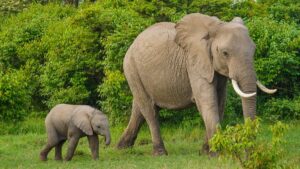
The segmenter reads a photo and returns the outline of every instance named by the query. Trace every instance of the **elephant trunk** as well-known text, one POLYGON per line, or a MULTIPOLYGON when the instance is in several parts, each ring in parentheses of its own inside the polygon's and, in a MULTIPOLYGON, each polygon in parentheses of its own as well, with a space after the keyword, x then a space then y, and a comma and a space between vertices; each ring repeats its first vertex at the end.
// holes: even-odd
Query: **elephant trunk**
MULTIPOLYGON (((239 76, 242 78, 239 78, 239 84, 241 88, 241 90, 245 92, 246 93, 256 93, 257 89, 256 82, 256 76, 254 70, 250 73, 244 73, 248 76, 239 76)), ((252 96, 247 98, 243 97, 241 98, 242 100, 242 105, 244 118, 249 118, 253 120, 255 119, 256 111, 256 95, 254 95, 252 96)))
POLYGON ((111 140, 110 132, 108 130, 107 133, 105 135, 105 144, 108 145, 110 144, 111 140))

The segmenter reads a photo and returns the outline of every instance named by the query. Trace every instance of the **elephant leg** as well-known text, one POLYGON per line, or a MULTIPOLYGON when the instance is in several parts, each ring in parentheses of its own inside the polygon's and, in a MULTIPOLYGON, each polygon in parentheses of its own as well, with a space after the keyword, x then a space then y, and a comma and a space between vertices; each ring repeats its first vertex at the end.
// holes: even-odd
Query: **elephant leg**
POLYGON ((223 76, 219 74, 217 75, 218 77, 217 87, 218 103, 218 108, 219 112, 220 122, 223 120, 225 108, 226 96, 227 77, 223 76))
POLYGON ((55 144, 47 143, 46 145, 40 153, 40 160, 44 161, 48 160, 47 159, 48 154, 53 147, 55 147, 55 144))
POLYGON ((95 160, 99 158, 99 140, 97 135, 93 135, 91 136, 87 136, 89 144, 90 149, 92 154, 92 158, 95 160))
MULTIPOLYGON (((154 101, 150 98, 148 93, 146 91, 135 66, 128 64, 124 69, 125 75, 134 98, 132 116, 127 129, 124 134, 119 143, 125 143, 130 145, 129 143, 133 144, 136 137, 136 133, 138 132, 140 125, 143 120, 142 115, 149 126, 152 138, 153 146, 153 155, 162 155, 167 154, 160 133, 158 118, 157 119, 158 113, 154 101)), ((126 60, 123 62, 129 62, 126 60)))
POLYGON ((40 153, 40 160, 45 161, 47 160, 48 153, 50 152, 52 148, 56 146, 59 142, 59 140, 57 134, 54 130, 55 129, 49 128, 47 128, 47 132, 48 136, 47 136, 48 138, 47 143, 46 145, 40 153))
POLYGON ((69 142, 67 154, 65 159, 66 161, 70 161, 72 158, 74 154, 76 148, 79 141, 79 137, 77 137, 73 136, 75 137, 70 137, 69 140, 69 142))
POLYGON ((61 140, 55 147, 55 160, 62 160, 62 147, 66 140, 61 140))
POLYGON ((158 111, 155 106, 156 105, 151 104, 151 102, 148 102, 148 104, 144 104, 142 109, 141 110, 142 113, 149 127, 151 134, 153 146, 153 155, 155 156, 166 155, 168 154, 165 148, 162 138, 161 139, 160 128, 158 118, 158 111))
POLYGON ((202 149, 205 153, 209 153, 209 147, 208 142, 212 137, 216 131, 216 128, 220 121, 220 119, 218 107, 218 98, 216 88, 214 84, 209 84, 205 82, 199 82, 195 83, 191 83, 194 96, 198 110, 201 114, 204 121, 206 130, 205 141, 202 149))
POLYGON ((132 111, 129 123, 126 129, 122 135, 120 140, 118 143, 117 148, 121 149, 133 146, 135 141, 137 137, 137 135, 141 127, 143 122, 144 122, 144 118, 141 113, 139 109, 135 100, 133 100, 132 109, 132 111))
MULTIPOLYGON (((209 103, 207 104, 200 104, 200 110, 202 114, 202 117, 204 121, 206 130, 205 141, 203 145, 202 151, 206 153, 209 153, 210 150, 209 149, 208 141, 212 138, 216 131, 216 128, 220 121, 219 113, 218 111, 218 107, 217 103, 209 103)), ((198 104, 197 107, 199 107, 198 104)))

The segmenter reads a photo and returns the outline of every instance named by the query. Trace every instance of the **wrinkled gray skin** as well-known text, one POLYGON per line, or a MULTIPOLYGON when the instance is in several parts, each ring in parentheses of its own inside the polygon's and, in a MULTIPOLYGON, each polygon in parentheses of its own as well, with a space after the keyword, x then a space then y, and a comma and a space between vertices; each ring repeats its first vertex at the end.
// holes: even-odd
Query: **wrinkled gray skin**
MULTIPOLYGON (((202 147, 205 152, 209 151, 208 141, 215 133, 217 124, 221 121, 223 117, 226 93, 226 83, 228 78, 236 80, 243 92, 248 93, 256 92, 256 76, 253 65, 253 59, 255 51, 255 45, 249 36, 247 28, 245 27, 241 18, 235 18, 230 22, 223 22, 216 18, 197 13, 187 15, 180 20, 177 24, 166 22, 155 24, 148 28, 137 37, 127 52, 124 61, 124 72, 133 95, 132 113, 129 123, 118 144, 118 148, 125 148, 133 145, 141 125, 145 118, 150 129, 153 145, 153 155, 160 155, 167 154, 161 137, 158 119, 158 112, 160 108, 175 109, 183 109, 195 103, 205 123, 206 131, 205 143, 202 147)), ((255 118, 256 106, 256 96, 248 98, 242 98, 243 113, 245 117, 255 118)))
POLYGON ((87 136, 93 159, 98 159, 99 155, 99 144, 98 135, 104 136, 106 141, 106 145, 110 145, 110 136, 109 125, 108 120, 105 114, 98 110, 89 106, 85 105, 79 105, 59 104, 54 107, 49 113, 46 118, 45 122, 48 139, 46 145, 40 154, 40 159, 44 161, 47 160, 47 156, 50 150, 55 146, 55 160, 62 160, 62 146, 67 139, 69 143, 67 153, 65 160, 68 161, 72 159, 75 150, 79 140, 82 137, 87 136))

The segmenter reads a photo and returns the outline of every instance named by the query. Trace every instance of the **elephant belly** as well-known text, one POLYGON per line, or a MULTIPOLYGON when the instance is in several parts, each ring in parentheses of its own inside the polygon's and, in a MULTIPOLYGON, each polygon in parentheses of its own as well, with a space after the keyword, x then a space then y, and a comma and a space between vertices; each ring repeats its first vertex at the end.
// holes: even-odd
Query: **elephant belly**
POLYGON ((174 110, 181 109, 188 107, 193 103, 192 100, 192 95, 191 91, 187 88, 183 89, 184 88, 178 88, 171 85, 169 86, 160 85, 158 80, 158 84, 147 87, 145 87, 149 85, 144 85, 148 95, 149 95, 155 104, 156 105, 161 108, 172 109, 174 110))

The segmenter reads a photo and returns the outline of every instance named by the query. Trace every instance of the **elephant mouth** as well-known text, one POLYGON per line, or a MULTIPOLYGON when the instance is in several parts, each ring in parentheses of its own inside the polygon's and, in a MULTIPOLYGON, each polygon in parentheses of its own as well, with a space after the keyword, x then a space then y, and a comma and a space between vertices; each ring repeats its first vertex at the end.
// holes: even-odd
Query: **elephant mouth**
MULTIPOLYGON (((233 87, 235 92, 240 96, 244 98, 248 98, 252 97, 256 95, 256 92, 248 93, 246 93, 241 90, 237 81, 231 78, 232 84, 233 87)), ((269 89, 262 84, 258 79, 256 82, 256 86, 257 85, 259 89, 268 94, 273 94, 278 90, 276 89, 269 89)))

